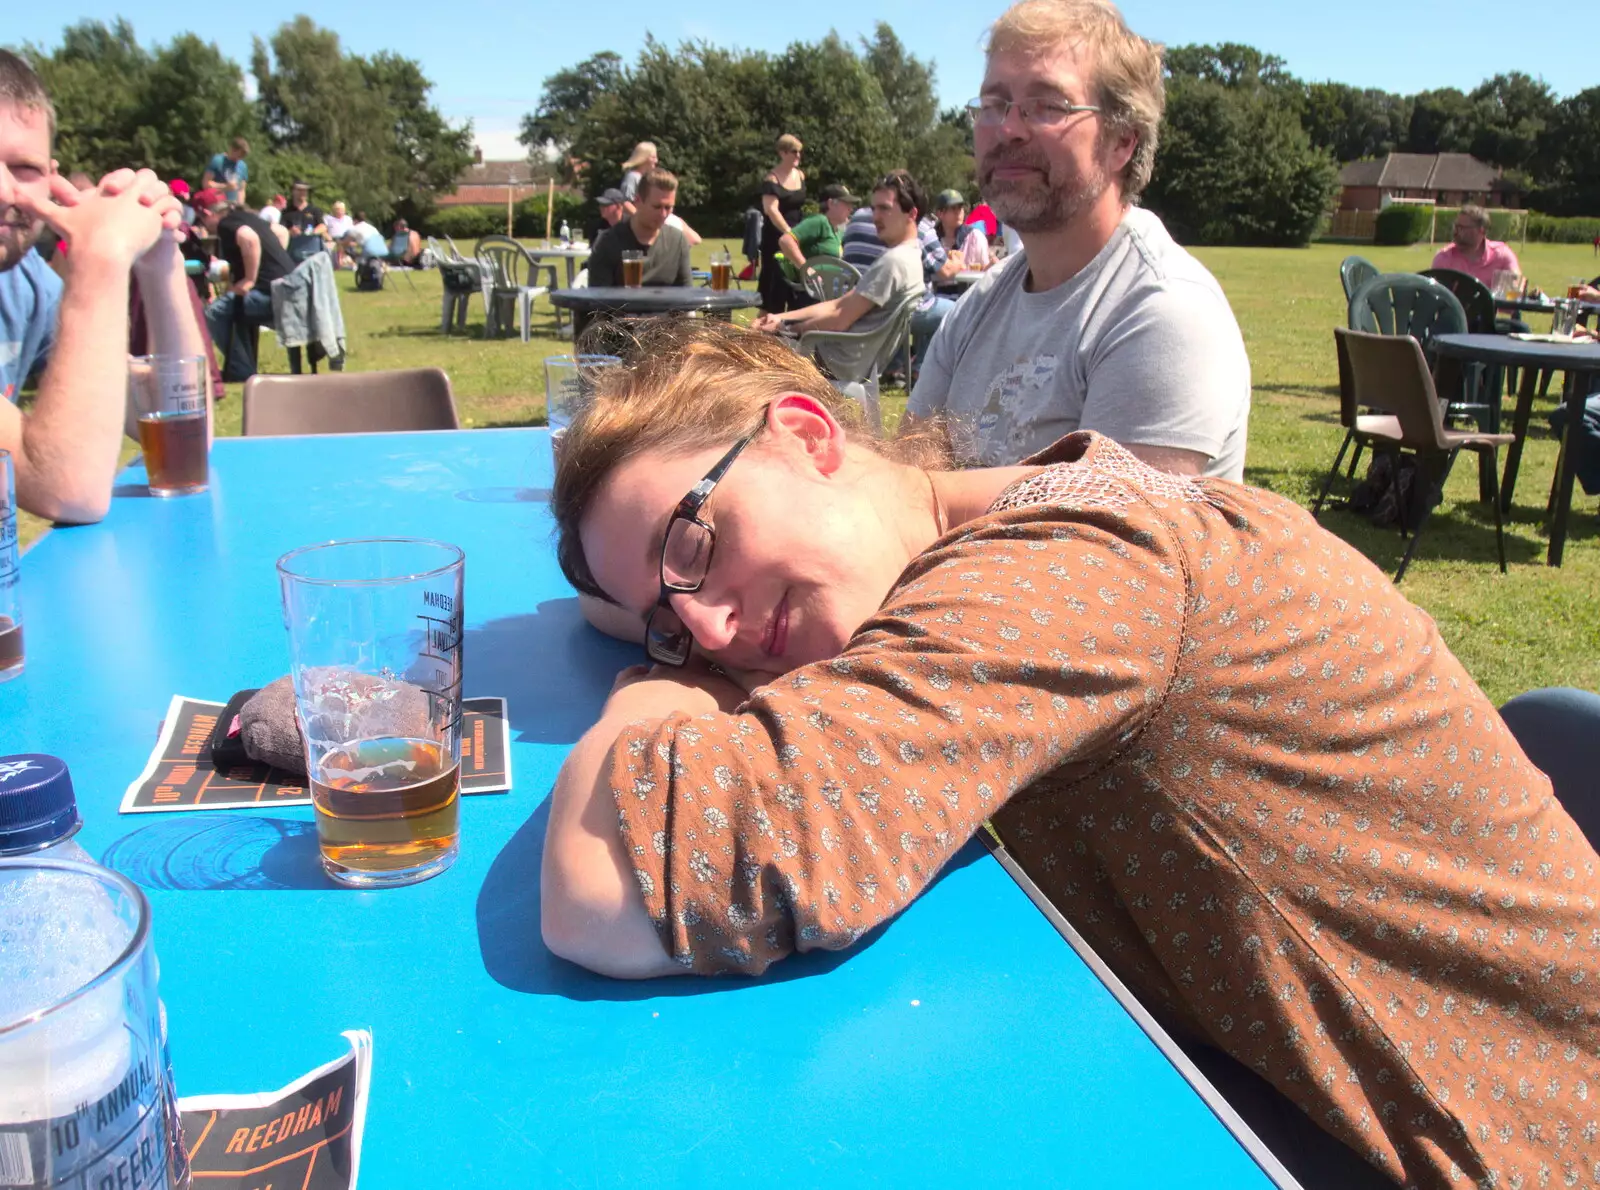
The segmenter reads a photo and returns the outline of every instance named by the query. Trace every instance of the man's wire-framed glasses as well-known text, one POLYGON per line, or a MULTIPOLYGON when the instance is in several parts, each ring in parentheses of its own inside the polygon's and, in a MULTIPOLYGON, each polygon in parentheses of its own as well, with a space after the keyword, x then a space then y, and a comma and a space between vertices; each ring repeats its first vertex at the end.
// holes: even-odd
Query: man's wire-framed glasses
POLYGON ((1062 124, 1078 113, 1099 113, 1103 110, 1097 105, 1075 104, 1048 98, 1027 98, 1011 100, 990 96, 970 100, 965 107, 975 126, 997 127, 1004 123, 1011 110, 1015 108, 1024 123, 1033 127, 1054 127, 1062 124))
POLYGON ((707 577, 715 544, 715 530, 699 514, 737 457, 765 428, 765 419, 761 425, 736 443, 679 502, 666 528, 660 559, 660 592, 657 604, 646 620, 645 648, 649 661, 679 668, 687 663, 694 644, 692 635, 670 604, 671 595, 698 592, 707 577))

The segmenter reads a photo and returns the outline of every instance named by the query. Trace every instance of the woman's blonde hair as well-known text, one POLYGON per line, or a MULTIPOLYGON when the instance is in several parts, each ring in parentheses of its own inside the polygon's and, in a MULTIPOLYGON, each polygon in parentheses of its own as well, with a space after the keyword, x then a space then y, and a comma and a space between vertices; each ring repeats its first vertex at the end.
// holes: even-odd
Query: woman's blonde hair
POLYGON ((729 445, 760 427, 770 404, 787 393, 802 393, 824 405, 846 430, 847 439, 893 461, 933 469, 948 466, 948 449, 940 427, 891 442, 882 441, 867 426, 859 404, 839 393, 813 364, 772 335, 711 321, 658 319, 645 324, 622 349, 624 365, 595 371, 595 392, 563 436, 551 502, 558 533, 557 556, 564 575, 580 591, 609 601, 611 597, 599 587, 583 554, 579 526, 610 474, 633 458, 654 450, 675 456, 729 445))
POLYGON ((1053 51, 1065 44, 1087 49, 1093 72, 1091 101, 1100 107, 1103 127, 1112 134, 1133 133, 1137 145, 1121 177, 1122 198, 1131 203, 1151 180, 1165 98, 1162 68, 1163 47, 1132 32, 1112 0, 1021 0, 1006 11, 990 29, 986 53, 1021 53, 1033 56, 1053 51))
POLYGON ((786 133, 777 138, 776 147, 779 152, 799 152, 803 150, 803 145, 799 138, 791 134, 786 133))
POLYGON ((656 145, 649 141, 641 141, 635 147, 632 153, 621 165, 624 172, 640 169, 653 156, 659 156, 656 145))

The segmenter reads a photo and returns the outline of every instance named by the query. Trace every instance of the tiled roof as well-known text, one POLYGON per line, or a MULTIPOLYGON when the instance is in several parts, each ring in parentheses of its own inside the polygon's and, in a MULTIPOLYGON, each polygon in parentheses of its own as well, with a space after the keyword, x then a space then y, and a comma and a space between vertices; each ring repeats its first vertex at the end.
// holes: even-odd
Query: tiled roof
POLYGON ((1345 186, 1376 186, 1389 190, 1416 190, 1487 191, 1500 175, 1495 168, 1464 153, 1426 154, 1392 153, 1381 159, 1369 159, 1347 163, 1340 171, 1340 183, 1345 186))

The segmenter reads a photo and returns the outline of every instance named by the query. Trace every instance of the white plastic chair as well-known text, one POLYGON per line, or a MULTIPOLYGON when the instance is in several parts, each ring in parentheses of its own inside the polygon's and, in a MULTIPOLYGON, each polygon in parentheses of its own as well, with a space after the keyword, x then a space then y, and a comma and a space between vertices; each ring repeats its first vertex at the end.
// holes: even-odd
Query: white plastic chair
POLYGON ((924 295, 919 292, 907 296, 883 323, 867 331, 808 331, 800 336, 797 347, 801 354, 816 360, 818 347, 830 343, 838 344, 853 343, 863 345, 870 362, 866 372, 859 376, 833 376, 832 383, 845 395, 861 403, 873 427, 881 431, 880 376, 902 346, 909 362, 911 351, 911 319, 924 295))

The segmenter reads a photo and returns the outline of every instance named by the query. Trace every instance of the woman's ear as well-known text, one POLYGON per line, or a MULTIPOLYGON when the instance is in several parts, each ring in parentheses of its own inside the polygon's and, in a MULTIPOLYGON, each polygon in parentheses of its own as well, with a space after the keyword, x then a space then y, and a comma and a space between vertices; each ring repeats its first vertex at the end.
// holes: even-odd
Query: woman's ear
POLYGON ((778 440, 797 446, 817 473, 825 476, 835 473, 844 461, 846 441, 844 429, 824 403, 813 396, 790 391, 772 402, 768 410, 768 428, 778 440))

